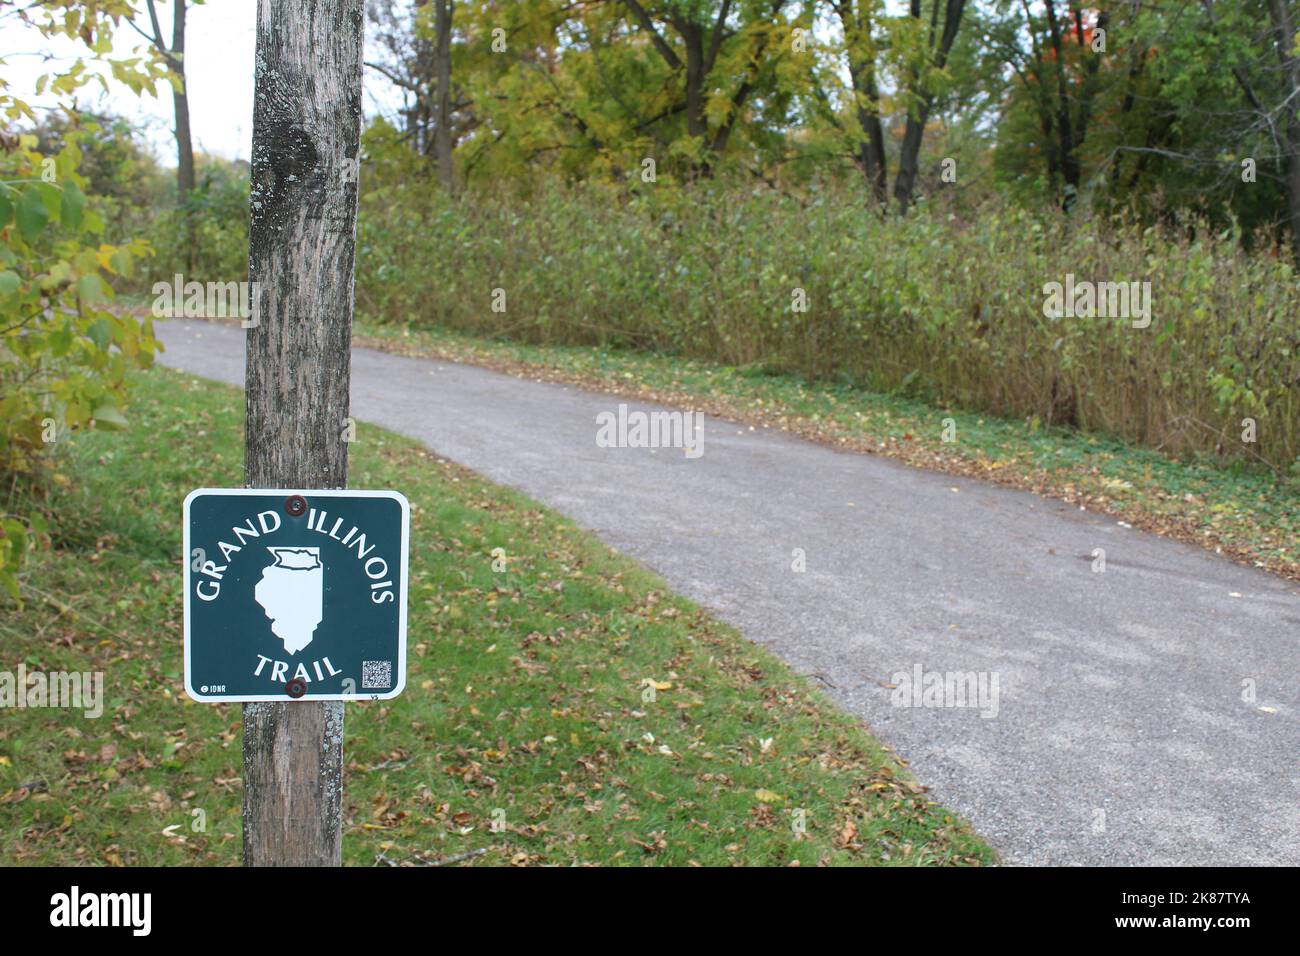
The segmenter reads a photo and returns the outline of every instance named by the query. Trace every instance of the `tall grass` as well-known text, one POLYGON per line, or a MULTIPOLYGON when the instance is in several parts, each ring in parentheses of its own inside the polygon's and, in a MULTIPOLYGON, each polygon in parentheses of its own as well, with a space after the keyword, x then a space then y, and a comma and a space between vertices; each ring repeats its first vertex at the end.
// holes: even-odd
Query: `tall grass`
POLYGON ((632 347, 917 395, 933 401, 1107 433, 1177 453, 1209 452, 1230 458, 1261 459, 1286 472, 1300 455, 1300 286, 1294 266, 1275 250, 1248 256, 1232 232, 1212 233, 1199 223, 1145 229, 1097 219, 1037 216, 1003 205, 964 219, 924 212, 904 221, 880 218, 849 193, 834 191, 801 200, 773 193, 710 185, 624 196, 594 188, 543 187, 529 197, 477 193, 457 199, 405 183, 370 187, 363 196, 357 282, 359 310, 373 320, 432 325, 532 342, 632 347), (1044 285, 1067 276, 1097 282, 1150 281, 1152 324, 1140 330, 1125 318, 1047 318, 1044 285), (1257 422, 1257 442, 1242 442, 1244 418, 1257 422), (808 311, 797 310, 797 289, 807 294, 808 311))

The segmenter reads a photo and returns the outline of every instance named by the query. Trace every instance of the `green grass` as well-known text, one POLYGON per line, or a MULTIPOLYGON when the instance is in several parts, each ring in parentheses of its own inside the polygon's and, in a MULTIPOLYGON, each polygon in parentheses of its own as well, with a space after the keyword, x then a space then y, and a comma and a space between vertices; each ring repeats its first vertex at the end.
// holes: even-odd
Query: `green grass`
MULTIPOLYGON (((392 701, 347 705, 344 862, 357 865, 455 860, 481 864, 970 864, 994 862, 994 853, 960 820, 928 799, 897 758, 777 660, 666 589, 660 580, 530 501, 438 459, 411 442, 363 424, 352 450, 351 486, 401 489, 412 503, 409 681, 404 695, 392 701), (508 571, 493 573, 491 551, 500 546, 508 553, 508 571), (804 810, 807 831, 799 836, 791 823, 804 810)), ((51 498, 57 519, 50 549, 37 555, 24 577, 25 608, 3 607, 4 669, 105 671, 106 707, 99 720, 62 710, 6 711, 0 718, 0 862, 7 864, 235 864, 240 859, 241 715, 237 705, 194 704, 181 690, 180 507, 190 488, 242 484, 242 399, 234 390, 157 369, 136 379, 129 431, 85 434, 60 451, 69 484, 51 498), (205 814, 206 830, 195 832, 195 809, 205 814)))
POLYGON ((1280 476, 1268 467, 1203 456, 1178 458, 1101 435, 1041 425, 1036 419, 1014 420, 944 408, 901 396, 868 392, 849 383, 810 383, 797 376, 773 373, 761 366, 735 367, 688 360, 647 352, 580 347, 536 346, 392 324, 359 323, 356 342, 384 349, 477 363, 528 376, 564 381, 637 397, 696 407, 717 417, 780 428, 836 447, 892 456, 922 467, 982 478, 1047 495, 1114 516, 1142 528, 1185 540, 1300 580, 1300 476, 1280 476), (951 441, 944 441, 947 419, 952 419, 951 441))

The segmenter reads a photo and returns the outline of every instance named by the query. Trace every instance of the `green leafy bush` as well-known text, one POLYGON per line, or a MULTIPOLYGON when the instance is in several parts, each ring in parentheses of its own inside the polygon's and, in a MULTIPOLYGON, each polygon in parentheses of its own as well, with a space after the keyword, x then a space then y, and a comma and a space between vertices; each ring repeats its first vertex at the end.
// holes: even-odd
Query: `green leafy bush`
POLYGON ((1295 267, 1276 249, 1246 255, 1233 231, 1213 233, 1197 221, 1169 228, 1126 227, 1098 217, 1041 215, 994 203, 967 220, 924 210, 905 220, 879 217, 852 192, 829 187, 804 199, 712 181, 683 189, 537 186, 526 196, 479 192, 458 199, 387 174, 382 162, 364 172, 357 282, 359 310, 373 320, 432 325, 531 342, 647 348, 687 357, 853 383, 875 391, 904 391, 936 402, 1094 430, 1179 453, 1205 451, 1243 459, 1263 459, 1282 472, 1300 455, 1300 293, 1295 267), (1151 323, 1142 329, 1126 318, 1048 318, 1045 285, 1067 277, 1096 282, 1150 281, 1151 323), (1246 417, 1257 421, 1256 443, 1241 441, 1246 417))
MULTIPOLYGON (((15 486, 38 487, 42 479, 62 480, 51 452, 71 428, 123 426, 124 377, 131 367, 149 365, 156 347, 149 322, 111 309, 113 277, 130 277, 148 245, 138 240, 121 245, 95 244, 94 237, 104 232, 103 220, 87 199, 77 167, 80 156, 75 137, 69 136, 55 156, 38 153, 34 136, 11 137, 0 155, 0 471, 12 499, 15 486)), ((0 516, 0 583, 17 601, 19 593, 16 575, 33 535, 45 532, 44 519, 7 510, 0 516)))
MULTIPOLYGON (((168 206, 158 212, 148 234, 155 252, 148 271, 153 278, 169 281, 177 272, 197 281, 242 281, 247 278, 248 259, 249 178, 246 171, 223 160, 200 157, 197 187, 180 207, 168 206)), ((148 290, 153 283, 143 281, 142 288, 148 290)))
POLYGON ((79 142, 86 141, 92 156, 87 168, 99 183, 116 179, 131 157, 87 135, 105 132, 99 124, 89 124, 75 106, 77 90, 101 74, 87 68, 86 57, 107 67, 114 81, 139 95, 168 74, 166 65, 154 50, 145 56, 113 57, 113 30, 134 13, 130 0, 35 0, 18 11, 21 22, 46 40, 67 41, 80 55, 56 60, 54 70, 36 80, 35 95, 52 94, 62 105, 63 115, 40 122, 30 104, 0 79, 0 114, 7 124, 27 123, 32 133, 0 128, 0 476, 8 496, 0 502, 0 588, 20 601, 18 573, 34 536, 45 534, 47 523, 31 499, 46 477, 66 481, 54 468, 50 451, 69 430, 91 426, 118 427, 126 423, 122 410, 126 370, 150 363, 156 346, 149 323, 111 309, 115 278, 128 279, 148 246, 141 240, 104 241, 105 222, 100 210, 114 213, 113 197, 88 198, 79 142))

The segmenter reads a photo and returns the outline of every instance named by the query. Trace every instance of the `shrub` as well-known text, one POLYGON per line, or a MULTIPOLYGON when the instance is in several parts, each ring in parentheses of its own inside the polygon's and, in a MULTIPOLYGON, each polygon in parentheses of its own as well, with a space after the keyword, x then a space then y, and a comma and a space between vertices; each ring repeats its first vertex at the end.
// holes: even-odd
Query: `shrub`
POLYGON ((1265 460, 1283 471, 1300 455, 1300 291, 1294 266, 1274 249, 1247 255, 1232 231, 1214 233, 1196 221, 1172 228, 1125 226, 1101 218, 1038 216, 1009 206, 990 205, 968 220, 924 210, 905 220, 879 217, 848 192, 830 188, 804 199, 717 182, 636 192, 542 185, 528 196, 481 192, 454 199, 430 187, 384 177, 363 177, 357 283, 359 312, 374 321, 403 322, 534 342, 643 348, 734 365, 753 364, 814 379, 847 381, 878 391, 906 391, 935 402, 1090 429, 1180 453, 1200 451, 1265 460), (1150 281, 1153 320, 1141 330, 1124 318, 1047 318, 1044 286, 1067 276, 1096 282, 1150 281), (1257 444, 1240 441, 1244 418, 1257 420, 1257 444), (493 289, 504 289, 506 312, 492 312, 493 289), (798 311, 797 289, 807 294, 808 311, 798 311))
POLYGON ((88 202, 77 167, 80 156, 75 137, 67 137, 57 154, 47 157, 36 151, 36 136, 8 137, 0 157, 0 476, 9 491, 9 504, 0 514, 0 584, 16 600, 20 599, 17 576, 33 535, 45 531, 45 521, 29 509, 20 509, 14 488, 37 489, 44 478, 60 479, 51 450, 71 428, 123 426, 124 377, 130 367, 150 364, 156 345, 149 323, 110 309, 113 276, 129 277, 148 245, 138 240, 123 245, 95 244, 90 238, 104 232, 103 219, 88 202))

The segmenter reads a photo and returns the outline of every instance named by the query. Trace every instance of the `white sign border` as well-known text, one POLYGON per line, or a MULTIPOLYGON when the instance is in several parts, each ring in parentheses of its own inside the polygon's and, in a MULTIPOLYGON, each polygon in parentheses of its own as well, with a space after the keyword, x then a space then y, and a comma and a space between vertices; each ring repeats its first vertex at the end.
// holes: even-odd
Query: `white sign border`
POLYGON ((182 523, 184 600, 183 622, 184 672, 185 693, 192 699, 201 703, 302 702, 390 700, 401 694, 406 688, 410 505, 406 497, 400 492, 388 490, 225 488, 204 488, 194 489, 184 498, 182 523), (399 610, 398 635, 398 660, 399 684, 386 693, 321 694, 292 698, 287 693, 250 696, 205 695, 197 692, 191 683, 191 606, 192 576, 190 526, 191 503, 197 498, 210 495, 231 496, 278 496, 284 498, 299 494, 310 504, 313 498, 384 498, 398 502, 402 516, 400 542, 402 565, 400 580, 402 598, 399 610))

